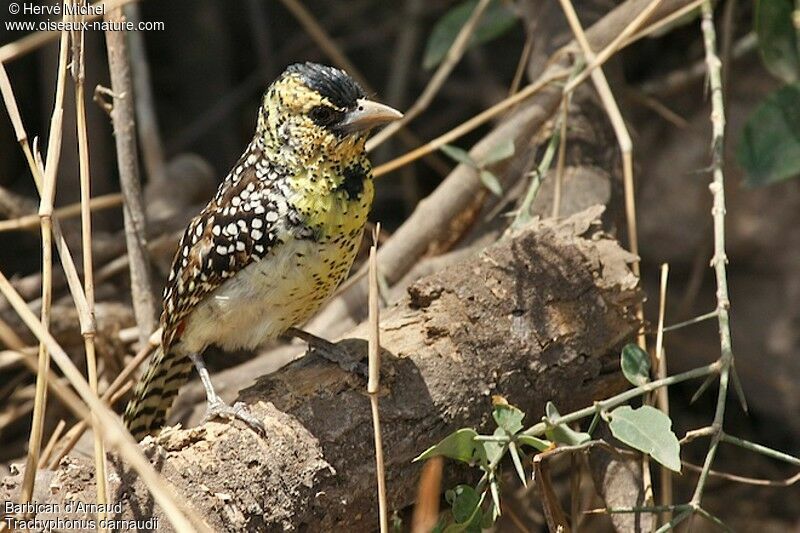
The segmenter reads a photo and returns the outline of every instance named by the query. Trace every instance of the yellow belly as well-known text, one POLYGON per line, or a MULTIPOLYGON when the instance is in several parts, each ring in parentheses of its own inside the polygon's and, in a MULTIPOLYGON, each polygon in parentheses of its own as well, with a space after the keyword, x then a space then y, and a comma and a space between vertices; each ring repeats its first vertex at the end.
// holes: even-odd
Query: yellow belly
POLYGON ((276 247, 275 253, 260 261, 250 265, 220 287, 195 309, 188 318, 183 338, 192 344, 183 346, 186 351, 198 353, 211 343, 225 350, 253 349, 267 340, 276 338, 290 327, 302 324, 315 313, 347 275, 357 252, 362 232, 358 232, 353 238, 334 243, 321 244, 310 240, 291 240, 276 247))

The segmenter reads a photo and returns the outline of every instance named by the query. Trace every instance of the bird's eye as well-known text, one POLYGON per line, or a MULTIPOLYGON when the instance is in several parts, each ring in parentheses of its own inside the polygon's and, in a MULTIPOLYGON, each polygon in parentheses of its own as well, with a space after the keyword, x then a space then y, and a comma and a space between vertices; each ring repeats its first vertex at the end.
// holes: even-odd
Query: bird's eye
POLYGON ((338 120, 340 113, 332 108, 324 105, 314 106, 310 113, 310 116, 315 123, 322 126, 329 126, 338 120))

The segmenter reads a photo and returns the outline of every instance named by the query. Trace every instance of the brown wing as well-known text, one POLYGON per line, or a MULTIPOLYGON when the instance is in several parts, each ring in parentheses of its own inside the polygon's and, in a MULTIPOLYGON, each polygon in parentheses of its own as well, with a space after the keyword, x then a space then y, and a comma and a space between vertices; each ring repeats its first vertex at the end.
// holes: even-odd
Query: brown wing
POLYGON ((276 230, 288 207, 276 184, 279 177, 275 172, 246 163, 253 160, 247 152, 221 185, 214 199, 191 221, 184 234, 173 262, 169 280, 164 292, 163 312, 161 318, 163 346, 166 350, 178 341, 183 330, 185 318, 212 292, 245 267, 270 255, 276 245, 283 241, 276 230))

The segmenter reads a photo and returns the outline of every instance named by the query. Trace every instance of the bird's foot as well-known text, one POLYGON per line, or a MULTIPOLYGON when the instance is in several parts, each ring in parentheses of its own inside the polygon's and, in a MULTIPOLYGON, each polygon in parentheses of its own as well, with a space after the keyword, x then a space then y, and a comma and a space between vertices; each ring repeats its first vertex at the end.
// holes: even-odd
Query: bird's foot
POLYGON ((266 435, 266 429, 263 422, 250 413, 246 405, 242 402, 235 402, 232 406, 226 403, 218 397, 207 403, 207 410, 202 422, 206 422, 214 418, 237 419, 241 420, 257 433, 262 435, 266 435))
POLYGON ((308 344, 308 350, 307 354, 314 353, 336 364, 347 372, 357 374, 368 379, 369 373, 369 368, 367 363, 365 362, 362 354, 352 352, 340 344, 336 344, 302 330, 295 328, 291 328, 287 333, 304 341, 308 344))

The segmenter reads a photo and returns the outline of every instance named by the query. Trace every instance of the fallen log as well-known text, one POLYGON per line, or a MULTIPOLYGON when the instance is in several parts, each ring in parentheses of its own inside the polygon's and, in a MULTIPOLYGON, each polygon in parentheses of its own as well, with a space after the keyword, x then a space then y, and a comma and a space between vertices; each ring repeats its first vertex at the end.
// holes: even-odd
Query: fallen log
MULTIPOLYGON (((633 310, 640 296, 636 279, 627 267, 634 258, 598 227, 602 207, 594 207, 562 221, 538 221, 466 261, 415 282, 401 302, 382 313, 381 334, 383 357, 380 405, 390 509, 401 509, 413 502, 420 465, 411 460, 424 449, 460 427, 488 427, 491 395, 500 394, 529 414, 526 422, 535 423, 549 399, 565 412, 618 392, 625 384, 618 371, 618 348, 639 329, 633 310)), ((241 424, 212 421, 190 429, 170 428, 140 444, 164 476, 193 506, 213 531, 366 530, 375 527, 377 511, 371 415, 365 380, 312 355, 262 378, 239 394, 269 430, 263 438, 241 424)), ((35 502, 63 504, 67 501, 95 502, 92 459, 69 455, 55 472, 42 471, 35 502)), ((110 493, 118 504, 113 513, 117 519, 158 520, 159 530, 170 530, 169 524, 135 475, 112 457, 109 465, 110 493)), ((362 325, 347 335, 342 345, 366 355, 367 329, 362 325)), ((0 486, 0 499, 16 500, 21 476, 8 477, 0 486)), ((90 520, 94 515, 78 512, 68 518, 90 520)))

